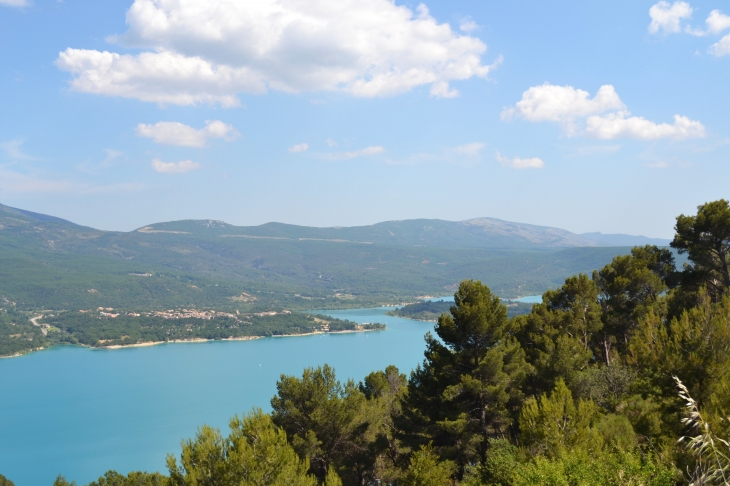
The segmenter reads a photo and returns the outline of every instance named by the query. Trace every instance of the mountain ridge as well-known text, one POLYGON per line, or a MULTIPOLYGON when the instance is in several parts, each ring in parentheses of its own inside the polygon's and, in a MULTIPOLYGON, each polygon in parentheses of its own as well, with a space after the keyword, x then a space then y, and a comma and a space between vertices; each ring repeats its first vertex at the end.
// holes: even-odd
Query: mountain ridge
POLYGON ((522 249, 633 246, 651 244, 666 246, 670 240, 633 235, 593 233, 576 234, 560 228, 507 221, 495 218, 484 217, 458 221, 425 218, 386 221, 370 225, 352 226, 315 227, 275 222, 270 222, 255 226, 236 226, 220 220, 204 219, 199 220, 193 219, 153 223, 128 232, 118 231, 105 231, 80 225, 64 219, 0 204, 0 230, 8 229, 28 233, 36 232, 39 236, 48 240, 65 240, 81 237, 85 239, 126 235, 138 233, 197 234, 211 236, 265 238, 377 244, 392 246, 463 248, 522 249))
POLYGON ((578 234, 559 228, 506 221, 495 218, 483 217, 460 221, 451 221, 436 219, 391 220, 369 225, 345 227, 340 226, 324 227, 314 227, 275 222, 270 222, 255 226, 237 226, 217 220, 182 220, 154 223, 132 231, 141 232, 168 232, 191 233, 201 229, 227 237, 233 236, 267 238, 339 240, 357 243, 373 243, 397 246, 422 246, 464 248, 555 248, 633 246, 651 244, 666 246, 670 240, 635 235, 592 233, 578 234))

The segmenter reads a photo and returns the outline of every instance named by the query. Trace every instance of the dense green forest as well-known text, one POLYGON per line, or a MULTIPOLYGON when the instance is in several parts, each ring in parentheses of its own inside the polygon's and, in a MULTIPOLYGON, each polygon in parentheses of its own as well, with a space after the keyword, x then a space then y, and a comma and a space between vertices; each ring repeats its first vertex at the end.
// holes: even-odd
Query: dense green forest
POLYGON ((103 253, 96 249, 72 248, 67 251, 52 251, 30 238, 0 231, 0 300, 7 299, 23 309, 80 309, 100 306, 131 309, 158 309, 185 306, 213 306, 222 310, 259 311, 279 308, 302 309, 325 306, 329 308, 400 302, 421 295, 454 291, 460 280, 483 275, 498 294, 504 297, 538 293, 557 284, 570 274, 602 266, 618 254, 628 253, 629 248, 584 248, 528 250, 397 248, 325 242, 296 242, 208 237, 188 238, 178 235, 132 235, 115 244, 115 253, 103 253), (235 298, 243 293, 256 297, 247 301, 235 298), (132 246, 136 253, 126 252, 120 245, 132 246))
POLYGON ((321 315, 292 312, 264 315, 249 314, 241 315, 205 313, 205 317, 190 317, 177 312, 168 313, 116 314, 109 312, 59 312, 39 314, 40 318, 36 319, 37 326, 30 322, 27 313, 0 311, 0 356, 11 356, 58 344, 77 344, 95 347, 126 346, 141 343, 154 343, 203 339, 208 340, 249 338, 303 334, 319 332, 369 331, 386 329, 384 324, 362 324, 321 315))
MULTIPOLYGON (((696 215, 678 217, 672 247, 688 257, 688 263, 677 270, 671 251, 653 246, 637 247, 591 274, 570 276, 561 287, 546 292, 528 314, 508 318, 507 309, 485 284, 470 279, 460 283, 451 312, 440 316, 432 334, 426 334, 425 361, 407 376, 394 367, 370 373, 360 383, 339 381, 330 366, 303 370, 301 377, 281 375, 269 414, 256 410, 231 420, 229 434, 203 425, 194 438, 183 441, 180 456, 167 456, 167 475, 136 472, 123 475, 110 470, 91 485, 372 485, 427 486, 454 485, 727 485, 730 467, 730 424, 726 419, 730 405, 730 205, 722 200, 700 206, 696 215)), ((70 484, 59 476, 56 486, 70 484)))
MULTIPOLYGON (((427 301, 410 304, 392 310, 387 312, 388 315, 423 321, 436 321, 442 314, 450 312, 450 309, 453 303, 449 301, 438 300, 440 301, 427 301)), ((506 301, 508 317, 529 313, 533 305, 519 302, 510 301, 506 301)))

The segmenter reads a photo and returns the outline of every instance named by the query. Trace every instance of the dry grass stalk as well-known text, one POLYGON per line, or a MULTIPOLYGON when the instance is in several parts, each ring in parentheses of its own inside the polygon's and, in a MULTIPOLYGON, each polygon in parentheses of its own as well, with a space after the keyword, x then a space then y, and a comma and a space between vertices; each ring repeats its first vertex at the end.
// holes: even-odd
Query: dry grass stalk
POLYGON ((712 433, 710 424, 704 419, 695 400, 691 396, 687 388, 678 377, 673 376, 679 390, 679 396, 685 403, 686 416, 681 421, 697 434, 691 437, 685 436, 678 441, 684 443, 687 451, 693 454, 697 461, 696 469, 690 475, 690 486, 730 485, 728 478, 730 478, 730 442, 716 436, 712 433))

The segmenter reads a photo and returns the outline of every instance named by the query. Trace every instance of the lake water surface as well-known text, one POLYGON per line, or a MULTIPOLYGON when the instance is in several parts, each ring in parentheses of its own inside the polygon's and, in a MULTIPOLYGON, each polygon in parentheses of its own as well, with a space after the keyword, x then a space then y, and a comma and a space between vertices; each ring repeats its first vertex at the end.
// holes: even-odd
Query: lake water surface
POLYGON ((224 341, 167 344, 149 347, 101 350, 70 346, 61 346, 12 359, 0 359, 0 472, 20 486, 50 485, 59 473, 83 486, 111 468, 124 473, 134 470, 164 471, 166 453, 180 454, 180 439, 193 437, 198 426, 207 424, 227 430, 229 418, 258 407, 268 411, 280 374, 300 375, 305 367, 329 364, 335 368, 339 378, 361 380, 368 373, 393 364, 406 374, 423 360, 425 334, 434 324, 386 316, 386 308, 318 312, 354 322, 383 322, 389 327, 384 331, 262 339, 250 341, 224 341))

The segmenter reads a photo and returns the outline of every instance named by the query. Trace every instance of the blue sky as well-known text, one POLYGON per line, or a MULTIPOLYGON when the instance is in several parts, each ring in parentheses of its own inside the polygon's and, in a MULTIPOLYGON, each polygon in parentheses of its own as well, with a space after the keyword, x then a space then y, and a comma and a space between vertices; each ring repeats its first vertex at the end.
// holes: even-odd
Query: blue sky
POLYGON ((706 201, 730 197, 730 6, 721 1, 649 2, 428 1, 424 4, 368 0, 335 0, 226 2, 221 0, 112 0, 100 1, 0 0, 0 203, 50 214, 102 229, 129 230, 154 222, 192 218, 219 219, 244 226, 272 221, 321 226, 369 224, 386 220, 416 218, 465 219, 484 216, 564 228, 576 232, 600 231, 671 237, 674 218, 706 201))

